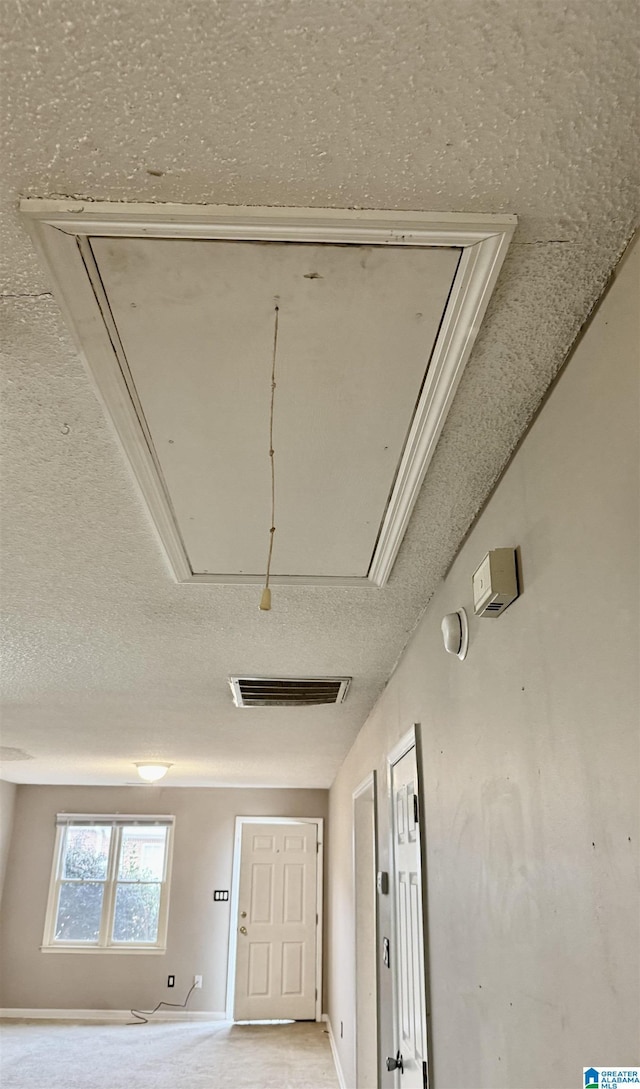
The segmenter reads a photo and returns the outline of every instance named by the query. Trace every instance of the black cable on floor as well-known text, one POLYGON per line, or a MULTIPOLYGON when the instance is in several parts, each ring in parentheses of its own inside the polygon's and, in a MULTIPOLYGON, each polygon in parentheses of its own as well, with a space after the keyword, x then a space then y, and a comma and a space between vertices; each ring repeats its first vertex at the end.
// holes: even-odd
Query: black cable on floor
POLYGON ((138 1019, 127 1023, 129 1025, 140 1025, 149 1023, 148 1018, 157 1012, 163 1006, 184 1009, 186 1008, 191 994, 197 985, 194 983, 189 990, 183 1003, 171 1003, 164 1001, 160 1001, 152 1011, 141 1011, 134 1009, 130 1010, 132 1016, 138 1019))

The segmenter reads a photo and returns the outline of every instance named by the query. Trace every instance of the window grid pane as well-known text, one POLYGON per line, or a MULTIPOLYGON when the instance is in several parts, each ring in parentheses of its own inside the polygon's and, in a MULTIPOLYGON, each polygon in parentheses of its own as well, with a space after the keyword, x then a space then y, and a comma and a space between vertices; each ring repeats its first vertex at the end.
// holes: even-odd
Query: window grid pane
POLYGON ((161 883, 118 883, 116 890, 115 907, 112 940, 116 942, 132 942, 153 943, 157 941, 161 891, 161 883))
POLYGON ((162 881, 164 877, 167 831, 166 826, 139 826, 125 826, 121 829, 120 852, 117 877, 119 881, 162 881))
POLYGON ((55 933, 55 940, 94 943, 98 941, 104 900, 104 882, 61 882, 55 933))
POLYGON ((62 879, 97 880, 105 880, 107 875, 112 828, 103 826, 73 826, 66 829, 65 848, 63 858, 62 879))

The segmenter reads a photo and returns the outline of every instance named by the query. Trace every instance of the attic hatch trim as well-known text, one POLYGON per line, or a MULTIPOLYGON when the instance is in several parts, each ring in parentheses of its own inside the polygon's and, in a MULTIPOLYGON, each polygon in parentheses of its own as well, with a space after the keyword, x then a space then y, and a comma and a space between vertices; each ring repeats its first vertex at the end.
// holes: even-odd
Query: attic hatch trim
POLYGON ((229 676, 229 681, 235 706, 239 708, 262 706, 268 707, 337 705, 344 702, 351 682, 351 677, 259 677, 242 674, 229 676))
POLYGON ((119 237, 315 243, 423 247, 454 247, 462 251, 422 389, 403 450, 367 577, 349 577, 272 575, 271 583, 383 587, 387 582, 450 407, 490 299, 517 222, 516 216, 359 210, 303 209, 50 200, 21 199, 20 212, 52 279, 54 292, 73 334, 86 367, 132 469, 177 582, 259 584, 264 575, 211 574, 193 573, 109 308, 90 247, 90 237, 119 237))

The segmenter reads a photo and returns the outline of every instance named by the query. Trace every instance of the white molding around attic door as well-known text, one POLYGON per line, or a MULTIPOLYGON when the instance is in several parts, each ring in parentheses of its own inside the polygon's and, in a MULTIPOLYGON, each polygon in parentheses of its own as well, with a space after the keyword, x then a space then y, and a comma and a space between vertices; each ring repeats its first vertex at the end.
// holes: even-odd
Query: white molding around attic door
POLYGON ((54 289, 137 480, 176 579, 193 583, 254 583, 262 581, 262 574, 194 571, 102 281, 89 240, 99 239, 156 239, 299 243, 460 250, 460 258, 433 347, 425 359, 426 375, 401 454, 366 575, 273 574, 272 583, 384 586, 388 579, 447 414, 470 353, 516 224, 516 217, 438 213, 132 204, 29 199, 21 201, 21 212, 53 279, 54 289))

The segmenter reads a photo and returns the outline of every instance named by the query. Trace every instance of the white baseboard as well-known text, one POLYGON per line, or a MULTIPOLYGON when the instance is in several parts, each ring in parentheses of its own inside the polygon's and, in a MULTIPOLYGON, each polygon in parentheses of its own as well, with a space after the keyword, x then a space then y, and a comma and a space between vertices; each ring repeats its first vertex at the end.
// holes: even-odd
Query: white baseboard
MULTIPOLYGON (((125 1023, 134 1021, 131 1010, 114 1010, 62 1009, 6 1008, 0 1010, 0 1019, 43 1020, 62 1020, 94 1022, 108 1022, 125 1023)), ((147 1015, 149 1022, 186 1021, 227 1021, 225 1012, 210 1011, 168 1010, 161 1010, 152 1015, 147 1015)))
POLYGON ((347 1085, 342 1068, 331 1023, 327 1014, 323 1015, 323 1020, 326 1020, 328 1028, 329 1040, 340 1087, 340 1089, 347 1089, 347 1085))

